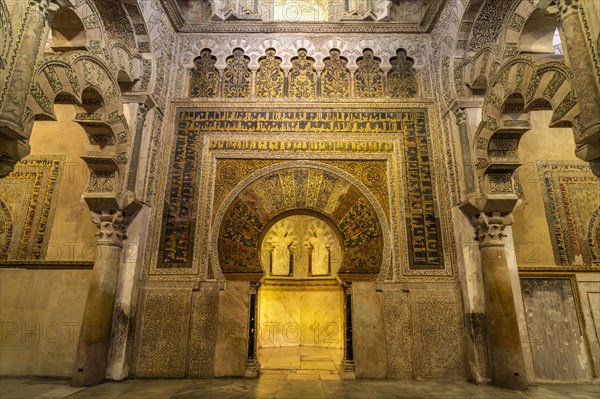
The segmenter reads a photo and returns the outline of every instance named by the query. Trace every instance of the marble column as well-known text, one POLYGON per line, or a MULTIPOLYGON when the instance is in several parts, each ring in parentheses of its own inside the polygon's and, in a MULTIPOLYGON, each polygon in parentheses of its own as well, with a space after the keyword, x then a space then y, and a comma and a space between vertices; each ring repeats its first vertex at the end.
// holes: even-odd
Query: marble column
POLYGON ((468 125, 468 118, 467 111, 463 108, 457 108, 455 111, 456 120, 459 130, 459 134, 462 158, 463 172, 467 194, 475 191, 475 180, 473 172, 473 167, 471 155, 471 148, 469 140, 468 125))
POLYGON ((105 379, 111 334, 111 328, 121 253, 125 236, 125 220, 121 210, 115 211, 92 211, 92 219, 99 229, 96 255, 80 332, 75 363, 71 381, 71 386, 87 386, 100 383, 105 379))
POLYGON ((256 322, 258 309, 257 306, 257 300, 258 288, 260 284, 259 282, 251 282, 250 285, 249 319, 248 334, 248 356, 247 354, 245 377, 248 378, 255 378, 259 376, 260 364, 257 359, 257 329, 256 322))
POLYGON ((217 98, 224 98, 223 93, 223 83, 224 73, 224 69, 218 69, 219 77, 217 98))
POLYGON ((392 68, 388 67, 382 67, 383 75, 383 80, 384 96, 385 98, 389 98, 388 76, 390 69, 392 68))
POLYGON ((13 168, 16 162, 29 154, 30 148, 28 143, 30 131, 25 128, 23 120, 27 101, 33 79, 37 59, 45 44, 43 41, 48 24, 49 18, 58 8, 53 0, 30 0, 22 2, 26 7, 20 27, 15 30, 22 32, 22 38, 16 51, 18 55, 15 59, 14 64, 8 74, 6 82, 6 89, 4 97, 0 99, 0 177, 6 176, 13 168))
MULTIPOLYGON (((585 2, 577 0, 556 0, 559 21, 562 32, 561 38, 566 49, 566 61, 573 73, 573 84, 578 101, 583 128, 576 140, 576 153, 578 157, 589 163, 595 175, 600 176, 600 111, 600 84, 594 63, 593 54, 594 50, 589 47, 586 35, 592 34, 589 27, 583 25, 579 14, 579 8, 585 6, 585 2)), ((592 19, 591 24, 599 22, 592 19)))
POLYGON ((342 284, 344 291, 344 355, 341 367, 340 373, 343 379, 349 380, 353 380, 356 378, 355 369, 353 345, 353 336, 352 301, 352 282, 342 284))
POLYGON ((481 212, 477 215, 471 217, 471 221, 476 231, 476 238, 479 244, 483 282, 485 294, 486 323, 486 331, 488 346, 488 356, 492 384, 506 388, 518 390, 526 390, 528 386, 519 331, 515 300, 512 289, 503 231, 508 225, 512 224, 512 213, 488 212, 481 212))
POLYGON ((256 81, 257 73, 258 69, 254 68, 252 68, 251 71, 250 90, 250 98, 256 98, 257 89, 256 85, 256 81))

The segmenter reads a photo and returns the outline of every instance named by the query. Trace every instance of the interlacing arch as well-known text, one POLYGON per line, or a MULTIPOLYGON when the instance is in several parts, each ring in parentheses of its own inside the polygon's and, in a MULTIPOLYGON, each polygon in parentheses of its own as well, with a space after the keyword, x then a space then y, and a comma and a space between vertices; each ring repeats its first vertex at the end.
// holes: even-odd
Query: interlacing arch
POLYGON ((123 113, 123 105, 118 82, 103 60, 87 52, 76 51, 50 57, 36 69, 26 108, 25 125, 30 128, 35 120, 55 120, 53 108, 55 103, 68 103, 76 105, 77 113, 74 121, 81 125, 87 133, 90 143, 98 146, 98 150, 85 153, 81 156, 91 170, 89 186, 83 196, 92 210, 101 200, 103 209, 120 209, 123 186, 129 155, 130 129, 123 113))
POLYGON ((456 85, 456 93, 460 96, 466 96, 465 86, 470 90, 471 94, 477 95, 485 93, 494 73, 498 66, 497 59, 497 48, 493 45, 489 45, 481 48, 472 56, 463 61, 456 61, 455 65, 454 74, 456 85))
POLYGON ((232 54, 234 49, 238 48, 243 50, 245 55, 250 58, 249 69, 258 69, 259 65, 258 60, 263 57, 267 49, 274 49, 278 57, 282 57, 282 66, 283 70, 291 68, 291 59, 295 57, 300 49, 306 50, 308 55, 315 59, 315 69, 323 69, 323 60, 328 57, 332 49, 339 51, 342 56, 348 59, 348 66, 351 70, 357 68, 356 60, 362 56, 365 49, 371 49, 376 57, 381 58, 381 65, 384 70, 390 70, 390 59, 394 58, 398 49, 404 49, 408 57, 414 64, 415 73, 424 67, 424 58, 413 44, 394 41, 388 48, 384 48, 381 44, 366 40, 355 43, 334 39, 328 41, 321 46, 317 46, 308 39, 299 39, 294 42, 291 48, 285 47, 282 42, 274 39, 267 40, 254 47, 246 39, 235 39, 228 43, 217 43, 214 39, 204 38, 199 41, 181 55, 180 62, 184 69, 191 70, 194 66, 194 60, 200 56, 203 50, 208 49, 217 59, 215 67, 221 70, 226 67, 226 59, 232 54))
POLYGON ((513 193, 512 174, 520 165, 517 153, 519 141, 522 135, 530 129, 529 112, 536 109, 553 109, 550 127, 573 127, 576 138, 582 127, 579 112, 579 107, 573 91, 572 76, 568 67, 560 62, 537 63, 532 57, 523 56, 515 58, 505 63, 494 76, 485 98, 482 109, 483 119, 475 135, 474 148, 475 171, 481 183, 481 192, 489 195, 513 193))
MULTIPOLYGON (((416 61, 405 47, 385 48, 369 40, 362 41, 349 49, 350 44, 337 40, 330 40, 318 49, 307 40, 300 40, 294 43, 294 48, 298 47, 296 51, 287 50, 280 41, 273 39, 266 40, 253 48, 245 39, 233 39, 228 45, 220 46, 212 39, 203 39, 182 55, 181 64, 187 71, 187 85, 181 85, 188 88, 181 96, 208 98, 245 98, 254 97, 287 98, 329 97, 342 98, 413 98, 421 96, 420 78, 416 61), (321 76, 320 84, 315 82, 315 87, 299 95, 292 85, 283 83, 290 76, 295 77, 293 62, 300 57, 310 60, 310 68, 321 76), (233 93, 229 90, 232 84, 232 79, 241 83, 245 89, 233 93), (365 68, 378 76, 373 79, 364 80, 365 68), (377 67, 364 62, 365 57, 371 58, 377 67), (272 76, 265 79, 267 69, 272 76)), ((394 44, 401 44, 395 40, 394 44)))

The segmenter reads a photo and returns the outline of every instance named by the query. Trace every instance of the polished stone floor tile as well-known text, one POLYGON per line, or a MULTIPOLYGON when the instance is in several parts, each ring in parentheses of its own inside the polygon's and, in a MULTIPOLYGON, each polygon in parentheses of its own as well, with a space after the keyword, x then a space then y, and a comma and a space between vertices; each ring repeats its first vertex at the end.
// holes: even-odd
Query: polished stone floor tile
MULTIPOLYGON (((538 384, 523 392, 514 391, 488 386, 479 386, 462 381, 362 380, 353 381, 329 380, 322 378, 297 380, 289 378, 290 373, 286 371, 283 379, 266 378, 268 373, 257 379, 205 379, 183 380, 151 379, 129 380, 121 382, 109 382, 87 388, 71 388, 67 379, 24 378, 20 379, 10 378, 0 379, 0 399, 62 398, 115 399, 139 399, 143 398, 180 399, 300 399, 304 398, 387 399, 432 399, 436 398, 455 399, 600 399, 600 384, 538 384)), ((291 373, 298 376, 303 374, 291 373)))
POLYGON ((322 384, 320 380, 306 381, 298 381, 287 380, 278 382, 275 398, 280 399, 317 398, 325 398, 325 396, 322 384))
POLYGON ((261 365, 261 372, 265 374, 266 378, 271 379, 306 380, 340 380, 338 367, 344 352, 340 349, 321 347, 299 346, 293 347, 261 348, 258 349, 258 358, 261 365), (279 374, 271 374, 275 372, 279 374))

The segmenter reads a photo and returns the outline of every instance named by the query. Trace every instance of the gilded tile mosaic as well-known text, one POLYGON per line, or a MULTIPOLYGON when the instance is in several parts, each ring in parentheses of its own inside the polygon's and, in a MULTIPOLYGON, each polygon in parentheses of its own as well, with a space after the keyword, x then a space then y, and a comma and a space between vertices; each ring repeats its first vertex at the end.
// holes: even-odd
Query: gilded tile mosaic
POLYGON ((29 156, 17 164, 13 172, 3 179, 0 185, 0 237, 2 241, 0 245, 0 259, 44 259, 46 248, 57 203, 58 191, 66 157, 62 156, 29 156))
MULTIPOLYGON (((206 133, 225 133, 222 140, 210 140, 210 150, 266 151, 300 153, 305 151, 329 153, 343 152, 350 154, 355 151, 373 153, 397 150, 402 152, 404 175, 401 180, 408 195, 401 200, 407 211, 406 224, 409 236, 410 267, 414 269, 444 269, 439 219, 437 215, 432 182, 426 111, 422 109, 398 110, 330 110, 309 110, 287 109, 268 111, 240 109, 217 110, 183 109, 178 112, 177 131, 174 147, 163 222, 160 256, 158 268, 191 268, 193 235, 195 220, 199 171, 202 136, 206 133), (401 148, 396 148, 387 143, 378 143, 373 147, 369 143, 338 140, 334 142, 296 141, 290 140, 260 141, 236 140, 235 133, 270 133, 314 134, 323 133, 383 134, 402 135, 401 148)), ((374 186, 386 185, 386 177, 382 168, 370 168, 365 172, 370 178, 382 180, 374 186)), ((371 189, 388 213, 387 200, 382 199, 389 194, 384 190, 371 189)), ((304 197, 295 199, 288 209, 299 209, 306 206, 304 197)), ((215 187, 217 204, 226 195, 224 187, 215 187)), ((270 196, 273 201, 284 200, 285 194, 270 196)), ((236 168, 234 160, 227 168, 230 172, 236 168)), ((270 188, 275 191, 278 184, 270 188)), ((291 174, 294 178, 303 176, 291 174)))
POLYGON ((600 225, 598 216, 600 212, 600 178, 594 176, 587 164, 567 161, 559 162, 555 161, 551 162, 538 161, 537 165, 541 181, 546 217, 550 231, 550 236, 557 265, 585 265, 600 264, 600 225))

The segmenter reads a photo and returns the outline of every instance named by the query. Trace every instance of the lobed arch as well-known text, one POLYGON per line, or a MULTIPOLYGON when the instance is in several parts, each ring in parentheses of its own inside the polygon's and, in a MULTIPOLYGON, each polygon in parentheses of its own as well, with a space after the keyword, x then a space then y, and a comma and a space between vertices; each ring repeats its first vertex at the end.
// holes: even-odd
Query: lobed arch
MULTIPOLYGON (((210 239, 209 262, 213 274, 219 280, 224 280, 224 274, 233 270, 223 263, 220 255, 226 250, 231 251, 236 249, 224 241, 229 233, 225 234, 225 229, 230 227, 229 221, 235 221, 235 229, 244 229, 238 217, 231 217, 240 213, 239 209, 247 209, 246 217, 258 226, 260 224, 260 234, 255 234, 247 250, 242 250, 239 257, 244 259, 251 274, 261 273, 258 246, 262 236, 274 222, 289 214, 307 212, 314 215, 319 215, 321 219, 340 230, 339 215, 327 208, 327 203, 313 206, 297 206, 298 196, 292 203, 288 197, 287 205, 280 191, 269 192, 270 201, 283 201, 281 206, 273 208, 271 213, 261 208, 262 201, 255 188, 270 179, 277 180, 281 174, 305 173, 302 171, 312 171, 317 174, 326 175, 346 186, 353 193, 348 196, 353 202, 347 205, 349 209, 362 200, 368 206, 376 220, 380 243, 377 251, 378 261, 376 271, 365 265, 363 274, 374 280, 383 281, 388 272, 391 261, 391 241, 390 228, 384 212, 377 200, 367 187, 350 174, 332 166, 315 161, 288 161, 265 167, 242 180, 227 196, 216 213, 210 239)), ((351 261, 355 267, 346 275, 361 274, 361 270, 356 269, 356 265, 361 265, 360 259, 356 262, 359 253, 353 248, 349 251, 348 238, 342 238, 345 256, 339 272, 347 271, 351 261)), ((305 187, 301 183, 296 187, 305 187)))
POLYGON ((138 54, 133 55, 127 47, 117 43, 113 45, 110 52, 111 54, 111 58, 117 70, 117 80, 121 85, 122 91, 129 91, 130 88, 142 78, 143 72, 143 58, 138 54))
POLYGON ((298 50, 305 49, 309 57, 315 59, 315 69, 323 68, 323 60, 328 57, 331 49, 338 49, 342 56, 348 59, 348 66, 356 69, 356 60, 363 56, 363 50, 368 48, 372 50, 375 56, 382 60, 382 67, 390 68, 390 59, 396 56, 396 51, 400 48, 405 50, 408 56, 414 63, 415 70, 420 70, 424 65, 424 57, 419 57, 420 51, 411 45, 403 44, 399 41, 395 41, 385 48, 378 44, 367 41, 362 41, 356 44, 352 44, 332 39, 322 46, 318 47, 308 39, 299 39, 293 42, 291 48, 286 47, 282 41, 271 39, 252 46, 246 39, 235 39, 224 45, 221 45, 211 38, 205 38, 196 43, 183 53, 180 59, 180 66, 187 71, 194 67, 194 60, 199 57, 202 50, 206 49, 211 50, 211 54, 217 57, 216 68, 222 70, 226 67, 226 60, 232 53, 234 49, 239 48, 243 50, 245 55, 251 58, 250 68, 259 68, 258 59, 263 56, 268 48, 273 48, 281 59, 283 68, 291 67, 291 59, 297 56, 298 50))
POLYGON ((87 2, 80 2, 69 8, 63 7, 59 8, 58 13, 63 12, 68 12, 69 16, 73 18, 77 18, 77 23, 84 31, 77 34, 83 36, 86 37, 85 38, 83 43, 75 48, 60 47, 54 51, 62 52, 72 50, 87 50, 93 52, 101 52, 106 43, 106 37, 102 23, 98 16, 98 12, 93 3, 87 2))
POLYGON ((487 45, 478 50, 474 55, 463 61, 455 63, 454 75, 456 84, 456 90, 458 94, 465 95, 465 88, 469 88, 470 94, 479 95, 483 95, 487 91, 489 83, 493 79, 491 78, 498 66, 497 61, 498 50, 496 45, 487 45))
POLYGON ((149 37, 147 24, 137 0, 121 0, 126 13, 133 27, 133 31, 138 51, 141 53, 147 52, 151 52, 152 43, 149 37))
MULTIPOLYGON (((217 80, 223 80, 223 74, 227 66, 227 61, 235 49, 241 49, 249 60, 247 68, 252 71, 258 71, 260 67, 260 59, 264 57, 268 49, 273 49, 277 58, 281 60, 280 68, 284 71, 289 71, 292 67, 292 60, 297 57, 300 50, 306 50, 308 58, 314 60, 313 68, 317 73, 324 68, 324 61, 331 56, 329 52, 320 51, 305 39, 300 39, 294 42, 294 50, 286 49, 281 41, 274 39, 266 40, 253 47, 245 39, 236 39, 224 46, 220 46, 211 38, 205 38, 194 44, 181 56, 178 74, 182 83, 177 89, 182 97, 198 97, 192 89, 196 76, 195 72, 197 69, 196 60, 200 59, 204 50, 210 51, 214 61, 210 63, 219 73, 215 75, 217 80), (314 50, 312 54, 308 49, 314 50)), ((373 42, 366 41, 354 46, 354 50, 348 50, 339 54, 347 61, 346 68, 350 71, 358 70, 357 60, 362 57, 364 49, 369 49, 373 52, 373 56, 380 62, 380 67, 386 76, 394 70, 393 64, 401 51, 404 58, 411 63, 410 72, 417 88, 406 95, 392 94, 390 89, 389 97, 419 97, 423 91, 421 86, 422 78, 414 57, 403 47, 394 48, 391 50, 375 44, 374 49, 368 46, 373 42), (364 47, 360 52, 356 49, 364 47)), ((199 96, 203 98, 226 96, 219 90, 215 90, 215 95, 199 96)), ((348 45, 343 47, 348 49, 348 45)), ((255 80, 253 84, 258 84, 255 80)), ((213 75, 211 79, 215 79, 213 75)))
MULTIPOLYGON (((502 64, 519 55, 522 50, 521 42, 527 26, 530 19, 542 14, 542 8, 537 7, 541 3, 548 3, 548 1, 537 0, 533 1, 526 0, 514 1, 512 6, 508 7, 508 15, 503 17, 504 23, 500 26, 495 40, 474 48, 471 43, 476 43, 475 37, 477 34, 475 25, 485 4, 484 0, 472 0, 466 7, 460 23, 460 27, 469 27, 469 29, 459 29, 454 49, 454 56, 452 68, 454 75, 454 89, 458 97, 471 94, 483 95, 492 81, 492 76, 502 64), (471 93, 467 92, 466 88, 471 89, 471 93), (472 15, 478 15, 475 19, 472 15)), ((533 53, 525 48, 525 55, 533 53)), ((543 53, 546 58, 549 53, 543 53)), ((554 26, 558 28, 558 23, 554 26)))
POLYGON ((531 57, 523 56, 512 59, 503 65, 496 74, 485 97, 482 109, 483 117, 475 136, 473 152, 475 161, 475 171, 480 183, 480 192, 488 196, 503 195, 508 194, 516 200, 512 183, 512 174, 520 165, 517 153, 520 137, 530 129, 529 112, 536 109, 553 109, 550 127, 572 127, 576 138, 582 129, 579 107, 573 91, 572 75, 568 67, 560 62, 539 63, 531 57))
POLYGON ((137 42, 133 25, 121 1, 103 0, 87 0, 93 4, 96 10, 96 16, 99 23, 101 20, 106 36, 106 44, 120 43, 134 51, 138 49, 137 42))
POLYGON ((294 51, 292 57, 296 55, 300 49, 304 49, 306 50, 308 54, 315 54, 320 51, 319 50, 316 46, 311 40, 305 38, 299 39, 298 39, 293 42, 291 47, 294 51))
POLYGON ((514 24, 513 17, 514 11, 524 2, 529 2, 529 0, 487 0, 489 1, 473 2, 471 11, 476 13, 471 23, 465 26, 468 33, 464 37, 469 37, 465 46, 466 55, 471 54, 484 46, 489 45, 500 44, 502 35, 507 26, 514 24))
MULTIPOLYGON (((521 0, 510 12, 507 16, 507 21, 504 25, 501 32, 499 41, 502 58, 508 58, 516 55, 523 50, 521 46, 523 35, 527 33, 526 28, 531 19, 541 15, 543 12, 539 6, 547 6, 551 2, 547 0, 539 0, 529 1, 521 0)), ((555 28, 559 26, 555 16, 551 16, 556 20, 552 27, 552 35, 555 28)))
POLYGON ((49 58, 35 69, 34 80, 26 105, 25 125, 30 132, 35 119, 56 120, 53 109, 55 103, 73 103, 77 109, 75 121, 83 127, 91 143, 98 146, 98 150, 90 151, 81 156, 91 170, 89 186, 83 196, 91 209, 123 209, 125 199, 124 186, 130 148, 130 130, 123 112, 123 104, 120 93, 119 84, 103 60, 87 52, 70 52, 49 58), (98 181, 103 183, 99 189, 98 181))
POLYGON ((468 42, 471 35, 472 28, 479 11, 486 0, 471 0, 465 2, 464 7, 459 12, 459 21, 457 25, 456 37, 456 41, 453 46, 451 52, 455 58, 466 58, 468 55, 468 42))
POLYGON ((128 0, 123 3, 124 10, 122 10, 120 20, 126 20, 131 24, 136 46, 127 45, 119 39, 120 35, 116 32, 108 31, 115 28, 111 25, 107 26, 98 8, 105 6, 106 2, 82 1, 71 7, 61 7, 58 12, 69 13, 70 17, 78 19, 81 30, 80 35, 85 36, 84 44, 71 47, 51 47, 59 53, 77 50, 85 50, 99 57, 104 57, 111 71, 122 85, 123 91, 132 91, 136 83, 144 78, 144 74, 149 74, 146 80, 150 80, 152 76, 152 68, 153 60, 142 56, 142 53, 151 51, 146 24, 137 4, 137 0, 128 0), (144 66, 150 62, 150 68, 144 66))
POLYGON ((53 51, 58 52, 77 50, 87 50, 88 42, 86 31, 82 21, 73 9, 65 7, 60 7, 54 15, 50 26, 51 30, 50 34, 51 36, 48 44, 53 51))

